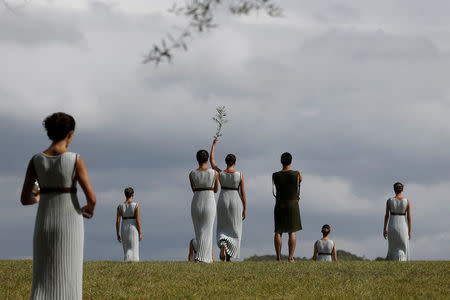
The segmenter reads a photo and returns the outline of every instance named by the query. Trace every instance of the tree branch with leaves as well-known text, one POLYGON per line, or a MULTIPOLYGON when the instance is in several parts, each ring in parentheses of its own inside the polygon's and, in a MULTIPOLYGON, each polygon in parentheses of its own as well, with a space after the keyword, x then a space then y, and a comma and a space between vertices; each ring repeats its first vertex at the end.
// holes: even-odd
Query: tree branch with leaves
POLYGON ((155 43, 150 51, 144 56, 143 63, 154 63, 157 65, 162 62, 172 62, 174 51, 180 49, 187 51, 187 40, 192 37, 194 33, 200 33, 219 26, 214 22, 216 11, 222 6, 227 4, 229 12, 234 15, 248 15, 253 12, 264 11, 269 17, 282 17, 282 8, 276 4, 274 0, 189 0, 183 5, 179 5, 175 2, 169 10, 170 13, 187 18, 188 22, 185 28, 181 30, 175 37, 169 33, 163 38, 159 44, 155 43))

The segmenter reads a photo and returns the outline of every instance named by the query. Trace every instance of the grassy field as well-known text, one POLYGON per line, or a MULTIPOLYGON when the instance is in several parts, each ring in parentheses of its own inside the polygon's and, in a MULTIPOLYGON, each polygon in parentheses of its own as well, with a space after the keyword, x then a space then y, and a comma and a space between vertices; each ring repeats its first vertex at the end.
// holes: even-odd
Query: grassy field
MULTIPOLYGON (((182 262, 143 262, 139 263, 105 262, 86 262, 84 266, 84 278, 83 295, 85 299, 107 299, 214 298, 308 298, 345 299, 354 298, 365 299, 369 298, 400 299, 422 298, 433 299, 450 299, 450 262, 410 262, 406 263, 361 261, 330 263, 317 263, 310 261, 301 261, 293 263, 283 262, 248 262, 201 264, 182 262)), ((25 299, 30 297, 32 264, 30 260, 20 261, 0 260, 0 299, 25 299)))

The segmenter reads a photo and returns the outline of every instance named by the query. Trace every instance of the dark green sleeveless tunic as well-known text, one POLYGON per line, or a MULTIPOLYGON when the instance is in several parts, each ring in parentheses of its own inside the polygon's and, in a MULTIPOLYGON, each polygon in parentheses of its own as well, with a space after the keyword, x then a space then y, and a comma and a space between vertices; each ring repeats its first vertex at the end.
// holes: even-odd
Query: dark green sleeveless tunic
POLYGON ((275 233, 294 232, 302 229, 300 213, 298 202, 293 200, 299 200, 298 181, 299 171, 288 170, 290 171, 281 171, 273 173, 272 177, 276 190, 276 202, 274 210, 275 228, 275 233))

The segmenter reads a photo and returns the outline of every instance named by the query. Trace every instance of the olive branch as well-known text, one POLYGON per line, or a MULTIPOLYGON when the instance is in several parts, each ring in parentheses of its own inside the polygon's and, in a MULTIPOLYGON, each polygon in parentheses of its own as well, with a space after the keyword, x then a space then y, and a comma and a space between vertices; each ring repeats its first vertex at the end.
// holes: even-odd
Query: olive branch
POLYGON ((168 11, 176 16, 183 17, 188 21, 184 28, 178 28, 179 32, 174 35, 168 32, 167 36, 162 38, 160 43, 154 43, 152 47, 143 58, 142 63, 146 64, 153 62, 156 66, 163 62, 171 62, 175 51, 181 49, 187 52, 188 46, 188 40, 192 39, 196 33, 200 34, 218 26, 215 22, 217 12, 221 6, 227 5, 229 12, 233 15, 242 16, 261 11, 265 12, 269 17, 283 17, 283 9, 278 5, 277 0, 186 0, 184 5, 179 5, 176 0, 168 11))
POLYGON ((211 119, 217 124, 217 126, 216 133, 214 137, 216 139, 222 136, 222 129, 224 124, 228 122, 227 118, 226 120, 227 113, 225 107, 226 106, 220 106, 216 108, 216 116, 211 119))

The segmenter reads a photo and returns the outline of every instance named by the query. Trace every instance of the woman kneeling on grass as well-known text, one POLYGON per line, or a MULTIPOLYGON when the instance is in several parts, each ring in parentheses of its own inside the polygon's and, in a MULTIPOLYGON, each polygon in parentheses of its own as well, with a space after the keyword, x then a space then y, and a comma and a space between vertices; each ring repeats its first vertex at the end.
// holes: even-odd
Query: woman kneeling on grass
POLYGON ((322 230, 321 231, 323 235, 322 239, 316 241, 314 245, 314 251, 313 258, 311 258, 315 261, 329 261, 331 262, 332 260, 337 261, 337 259, 336 244, 330 239, 329 240, 330 229, 330 225, 326 224, 322 226, 322 230))

